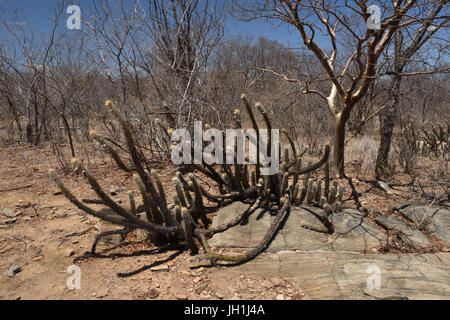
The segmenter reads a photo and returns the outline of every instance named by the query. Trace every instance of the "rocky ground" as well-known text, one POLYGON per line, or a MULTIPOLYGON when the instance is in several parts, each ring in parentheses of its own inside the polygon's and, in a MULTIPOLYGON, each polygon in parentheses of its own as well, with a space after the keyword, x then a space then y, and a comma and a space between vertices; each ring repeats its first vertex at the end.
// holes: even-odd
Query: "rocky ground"
MULTIPOLYGON (((319 210, 309 207, 301 207, 293 208, 283 228, 264 253, 249 263, 241 266, 241 270, 251 270, 261 275, 275 275, 284 277, 300 285, 305 295, 312 299, 450 299, 450 244, 448 236, 450 231, 450 212, 446 207, 417 204, 404 204, 393 208, 392 213, 375 217, 365 216, 353 209, 346 209, 334 215, 335 232, 330 235, 299 227, 306 222, 310 225, 320 224, 315 215, 320 214, 319 210)), ((215 236, 210 243, 217 248, 223 247, 244 250, 254 247, 263 236, 265 231, 273 218, 270 213, 259 210, 249 218, 247 223, 235 227, 215 236)), ((236 203, 218 212, 215 221, 216 226, 223 224, 247 206, 241 203, 236 203)))

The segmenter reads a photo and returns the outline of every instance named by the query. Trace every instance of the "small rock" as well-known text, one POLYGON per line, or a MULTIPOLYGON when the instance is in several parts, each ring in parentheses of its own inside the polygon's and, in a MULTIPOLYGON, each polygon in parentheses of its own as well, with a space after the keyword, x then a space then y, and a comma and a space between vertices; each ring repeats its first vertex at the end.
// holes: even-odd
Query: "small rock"
POLYGON ((169 266, 165 264, 157 266, 151 268, 150 270, 153 271, 169 271, 169 266))
POLYGON ((276 298, 278 300, 285 300, 284 296, 282 295, 284 294, 278 294, 276 298))
POLYGON ((199 283, 202 279, 201 277, 197 277, 193 279, 193 283, 195 284, 199 283))
POLYGON ((395 194, 395 190, 391 189, 387 183, 381 181, 377 181, 379 186, 388 194, 391 195, 391 194, 395 194))
POLYGON ((219 299, 224 299, 225 297, 225 295, 223 293, 219 292, 215 292, 216 297, 219 299))
POLYGON ((0 220, 0 225, 6 225, 15 223, 17 220, 17 218, 11 218, 13 219, 8 219, 1 221, 0 220))
POLYGON ((67 213, 65 212, 61 212, 59 213, 55 213, 55 218, 63 218, 67 216, 67 213))
POLYGON ((178 300, 187 300, 187 296, 185 295, 177 295, 176 298, 178 300))
POLYGON ((271 281, 274 286, 283 286, 284 284, 283 280, 279 278, 272 278, 271 281))
POLYGON ((73 255, 74 253, 75 255, 75 250, 74 250, 70 248, 66 249, 66 250, 64 254, 66 257, 69 257, 73 255))
POLYGON ((101 288, 97 293, 97 298, 100 298, 108 296, 109 292, 108 288, 104 287, 106 288, 101 288))
POLYGON ((22 268, 20 266, 16 265, 12 266, 11 266, 8 271, 8 277, 13 277, 18 273, 22 271, 22 268))
POLYGON ((117 195, 117 193, 122 191, 122 188, 118 186, 111 186, 109 190, 110 194, 113 196, 117 195))
POLYGON ((4 208, 2 212, 4 215, 10 218, 13 218, 20 214, 20 212, 15 212, 17 211, 8 208, 4 208))

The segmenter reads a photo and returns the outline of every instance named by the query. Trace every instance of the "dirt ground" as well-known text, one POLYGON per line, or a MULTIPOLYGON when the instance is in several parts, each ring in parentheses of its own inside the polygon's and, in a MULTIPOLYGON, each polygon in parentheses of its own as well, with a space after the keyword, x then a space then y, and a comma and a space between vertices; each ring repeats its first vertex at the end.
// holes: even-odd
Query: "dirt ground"
MULTIPOLYGON (((133 232, 119 245, 100 243, 97 250, 101 257, 81 259, 74 263, 74 259, 89 251, 99 227, 99 220, 80 211, 61 194, 48 175, 48 169, 56 164, 51 158, 49 149, 23 146, 0 148, 0 222, 7 219, 1 212, 5 207, 20 213, 14 223, 0 225, 0 299, 213 299, 309 299, 302 289, 285 278, 265 278, 256 274, 242 274, 225 267, 203 268, 190 268, 193 259, 188 252, 171 249, 160 252, 144 241, 138 241, 133 232), (70 290, 66 284, 70 276, 67 269, 75 264, 81 272, 81 289, 70 290), (9 278, 7 272, 13 266, 19 266, 21 271, 9 278)), ((406 192, 407 188, 397 187, 399 191, 389 195, 365 182, 355 178, 353 182, 360 195, 361 204, 372 210, 388 212, 389 207, 396 203, 410 201, 414 196, 406 192)), ((138 191, 131 179, 118 170, 108 161, 96 161, 91 171, 107 191, 112 186, 121 187, 122 191, 118 192, 116 199, 126 199, 126 191, 138 191)), ((69 175, 61 175, 67 187, 80 198, 94 199, 93 193, 86 185, 82 178, 70 173, 69 175)), ((157 168, 166 186, 170 186, 175 169, 168 166, 157 168)), ((406 176, 397 176, 396 181, 400 184, 407 184, 410 178, 406 176)), ((353 171, 353 177, 359 177, 359 169, 348 166, 353 171)), ((351 191, 347 186, 344 199, 349 198, 351 191)), ((168 187, 168 193, 174 191, 168 187)), ((370 175, 363 178, 370 179, 370 175)))

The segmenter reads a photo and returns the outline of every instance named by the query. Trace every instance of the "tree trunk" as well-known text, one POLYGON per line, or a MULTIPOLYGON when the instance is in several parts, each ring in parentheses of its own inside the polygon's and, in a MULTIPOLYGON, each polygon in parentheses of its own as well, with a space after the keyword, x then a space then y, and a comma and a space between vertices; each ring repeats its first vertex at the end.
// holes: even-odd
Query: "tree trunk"
POLYGON ((400 97, 400 89, 402 78, 400 75, 397 74, 393 76, 391 82, 391 98, 388 103, 386 108, 379 113, 380 129, 380 143, 376 162, 375 171, 376 179, 378 179, 382 176, 386 174, 388 165, 388 160, 395 121, 397 111, 400 97))
POLYGON ((382 175, 386 175, 388 166, 388 159, 393 131, 395 124, 396 115, 401 94, 400 90, 402 78, 401 74, 405 66, 406 62, 404 55, 402 52, 403 40, 403 35, 401 30, 396 30, 394 40, 394 74, 391 78, 390 94, 391 98, 385 109, 381 111, 379 115, 380 127, 380 143, 375 168, 375 173, 376 179, 380 179, 382 175))
POLYGON ((343 118, 341 113, 336 115, 335 122, 334 148, 334 170, 337 177, 341 178, 345 176, 344 167, 344 158, 345 136, 345 131, 346 119, 343 118))
POLYGON ((32 143, 33 135, 33 128, 32 124, 27 124, 26 127, 26 139, 27 143, 32 143))
POLYGON ((10 110, 12 113, 14 117, 14 121, 15 121, 20 134, 20 139, 22 139, 22 133, 23 135, 22 128, 18 114, 18 113, 10 96, 8 95, 6 95, 6 96, 10 110))
POLYGON ((69 141, 70 149, 71 149, 71 153, 72 157, 75 157, 75 153, 73 143, 70 127, 69 123, 63 113, 61 113, 61 116, 63 120, 64 125, 66 129, 69 141))

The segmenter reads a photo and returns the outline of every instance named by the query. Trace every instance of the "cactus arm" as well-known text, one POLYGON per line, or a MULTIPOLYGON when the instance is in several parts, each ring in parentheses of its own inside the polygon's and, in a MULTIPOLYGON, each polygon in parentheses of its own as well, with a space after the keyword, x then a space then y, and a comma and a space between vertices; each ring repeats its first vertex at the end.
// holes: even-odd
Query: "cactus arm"
MULTIPOLYGON (((252 124, 252 126, 256 133, 256 138, 258 142, 259 140, 259 129, 252 110, 249 102, 246 95, 242 93, 241 97, 248 115, 252 124)), ((256 181, 259 180, 260 176, 260 165, 259 150, 257 150, 256 169, 256 181)))
MULTIPOLYGON (((140 219, 136 216, 134 216, 128 213, 126 219, 122 219, 116 218, 110 215, 105 215, 101 213, 96 211, 80 202, 64 185, 57 176, 55 171, 51 169, 49 173, 57 185, 66 197, 80 209, 87 213, 99 218, 110 222, 114 224, 122 225, 128 227, 138 227, 154 232, 173 233, 177 233, 181 230, 179 226, 165 227, 153 224, 140 219)), ((106 200, 102 199, 105 203, 106 205, 106 200)), ((114 211, 119 214, 118 212, 114 211)))
POLYGON ((194 242, 192 230, 193 228, 190 215, 188 210, 186 207, 182 207, 181 211, 182 221, 182 226, 187 244, 187 246, 192 252, 196 252, 199 250, 198 249, 194 242))
POLYGON ((115 150, 106 143, 104 139, 97 134, 94 130, 90 130, 90 136, 100 144, 105 150, 113 159, 119 168, 126 172, 132 172, 133 170, 125 165, 120 157, 115 150))
POLYGON ((303 174, 316 170, 322 166, 328 160, 330 151, 330 147, 328 145, 325 147, 325 151, 322 157, 319 161, 314 164, 307 166, 307 168, 297 171, 292 172, 292 173, 303 174))
POLYGON ((252 259, 265 250, 274 236, 278 230, 282 222, 287 215, 290 209, 290 200, 288 196, 287 198, 283 198, 282 202, 284 202, 281 208, 277 214, 275 219, 273 220, 269 229, 266 233, 264 237, 260 242, 254 249, 250 250, 243 254, 238 256, 231 256, 211 253, 200 256, 199 259, 208 259, 213 261, 217 261, 217 260, 233 262, 239 264, 246 262, 252 259))
POLYGON ((293 140, 289 134, 286 129, 283 129, 282 131, 285 135, 287 138, 289 142, 293 153, 293 158, 295 162, 297 158, 297 152, 294 141, 293 140))
POLYGON ((330 179, 329 163, 328 159, 325 163, 325 184, 324 195, 327 200, 328 198, 329 193, 330 179))

